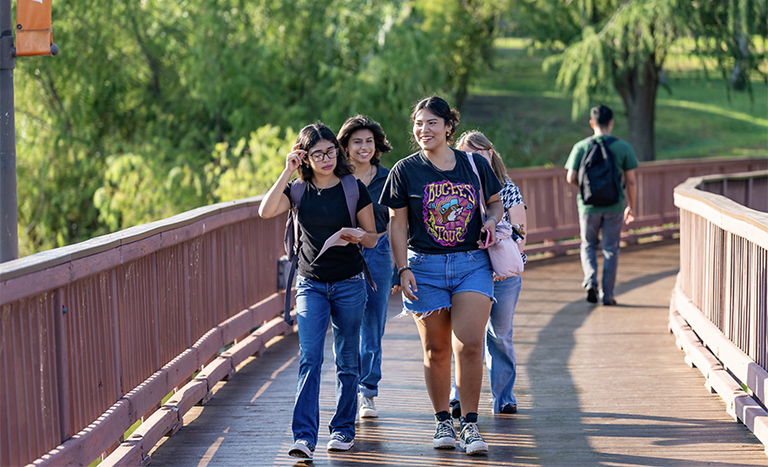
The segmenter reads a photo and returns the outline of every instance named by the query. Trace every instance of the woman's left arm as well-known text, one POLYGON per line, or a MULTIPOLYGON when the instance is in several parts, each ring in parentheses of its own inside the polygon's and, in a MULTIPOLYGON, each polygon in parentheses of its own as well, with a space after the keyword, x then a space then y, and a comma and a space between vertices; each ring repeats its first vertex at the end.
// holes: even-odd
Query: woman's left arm
POLYGON ((353 237, 347 238, 346 236, 342 236, 343 239, 351 242, 352 243, 360 243, 367 248, 374 248, 378 241, 378 237, 376 230, 372 204, 368 204, 368 205, 359 211, 358 210, 357 217, 358 229, 363 231, 366 233, 359 239, 353 237))
MULTIPOLYGON (((511 224, 519 224, 523 226, 527 224, 527 217, 525 205, 526 204, 520 203, 514 205, 510 207, 507 211, 509 218, 511 224)), ((520 245, 524 247, 526 243, 526 239, 527 235, 525 235, 520 245)))
POLYGON ((490 197, 486 204, 486 213, 487 217, 485 222, 481 229, 481 232, 489 232, 490 237, 489 244, 493 245, 496 241, 496 226, 503 213, 503 206, 499 194, 497 193, 490 197))

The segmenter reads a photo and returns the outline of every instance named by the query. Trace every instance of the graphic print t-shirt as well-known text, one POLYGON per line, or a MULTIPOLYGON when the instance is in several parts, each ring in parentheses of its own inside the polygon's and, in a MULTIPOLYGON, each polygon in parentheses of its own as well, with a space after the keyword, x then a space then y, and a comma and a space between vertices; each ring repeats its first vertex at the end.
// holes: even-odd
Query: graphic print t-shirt
POLYGON ((500 191, 501 185, 486 160, 479 156, 474 159, 483 183, 483 189, 486 200, 479 200, 479 181, 463 152, 454 150, 457 165, 451 170, 443 171, 436 168, 421 151, 411 155, 397 162, 390 173, 381 196, 380 203, 395 209, 408 206, 409 248, 420 253, 436 254, 478 249, 477 243, 482 223, 479 203, 483 202, 500 191))

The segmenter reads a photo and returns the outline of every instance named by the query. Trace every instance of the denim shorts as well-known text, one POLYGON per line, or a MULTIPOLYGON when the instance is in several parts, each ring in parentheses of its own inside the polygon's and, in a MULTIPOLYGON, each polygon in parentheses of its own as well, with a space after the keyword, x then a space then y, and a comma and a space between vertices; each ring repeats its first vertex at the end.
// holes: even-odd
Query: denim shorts
POLYGON ((415 293, 419 300, 410 300, 403 295, 403 301, 404 313, 410 313, 422 314, 423 318, 433 311, 451 307, 451 297, 455 294, 463 292, 475 292, 485 295, 493 301, 493 288, 492 271, 489 256, 485 250, 475 250, 444 254, 424 254, 408 250, 408 264, 415 277, 418 292, 415 293))

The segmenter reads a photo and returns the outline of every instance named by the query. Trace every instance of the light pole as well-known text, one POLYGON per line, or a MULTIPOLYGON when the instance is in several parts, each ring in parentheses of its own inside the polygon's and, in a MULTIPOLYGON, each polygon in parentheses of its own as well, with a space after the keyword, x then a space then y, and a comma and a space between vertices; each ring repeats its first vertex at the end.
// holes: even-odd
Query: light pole
POLYGON ((16 162, 13 72, 15 66, 13 34, 11 12, 11 0, 0 0, 0 263, 13 260, 18 258, 18 224, 17 201, 16 162))

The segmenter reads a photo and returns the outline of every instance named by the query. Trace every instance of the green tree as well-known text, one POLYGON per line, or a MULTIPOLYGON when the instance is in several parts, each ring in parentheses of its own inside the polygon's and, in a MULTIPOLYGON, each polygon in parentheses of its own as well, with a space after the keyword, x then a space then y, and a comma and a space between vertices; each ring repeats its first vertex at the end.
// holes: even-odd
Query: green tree
POLYGON ((54 32, 62 52, 56 57, 17 60, 17 135, 22 255, 81 241, 93 236, 164 217, 205 204, 263 192, 282 167, 286 150, 296 137, 292 129, 320 120, 336 130, 348 116, 362 112, 381 122, 395 146, 392 158, 408 154, 408 113, 418 98, 435 93, 453 95, 460 101, 469 84, 476 50, 486 50, 494 27, 493 0, 453 0, 436 6, 425 0, 250 0, 194 0, 172 3, 149 0, 139 2, 64 0, 53 3, 54 32))
POLYGON ((452 2, 436 2, 427 0, 420 3, 424 11, 425 19, 424 29, 432 35, 434 47, 444 52, 438 55, 444 62, 442 66, 447 77, 447 85, 451 92, 454 106, 461 109, 468 94, 469 85, 474 74, 492 65, 493 40, 497 35, 500 14, 504 7, 504 3, 497 0, 459 0, 452 2))
POLYGON ((626 111, 631 142, 641 160, 655 160, 654 128, 655 104, 662 68, 671 49, 680 38, 692 37, 696 39, 697 51, 702 57, 707 57, 716 50, 726 48, 716 56, 723 70, 738 60, 739 75, 745 78, 758 71, 757 65, 766 55, 764 47, 759 53, 750 39, 755 34, 766 36, 767 3, 754 0, 731 0, 727 2, 689 2, 685 0, 651 0, 645 1, 607 0, 581 0, 564 4, 555 0, 521 0, 519 7, 530 21, 524 27, 541 45, 561 51, 545 62, 545 66, 558 68, 557 85, 573 96, 573 117, 584 114, 594 97, 608 95, 612 90, 619 94, 626 111), (558 8, 565 10, 551 16, 542 14, 542 11, 554 11, 558 8), (731 47, 734 37, 742 46, 731 47), (744 50, 750 51, 745 58, 744 50))

